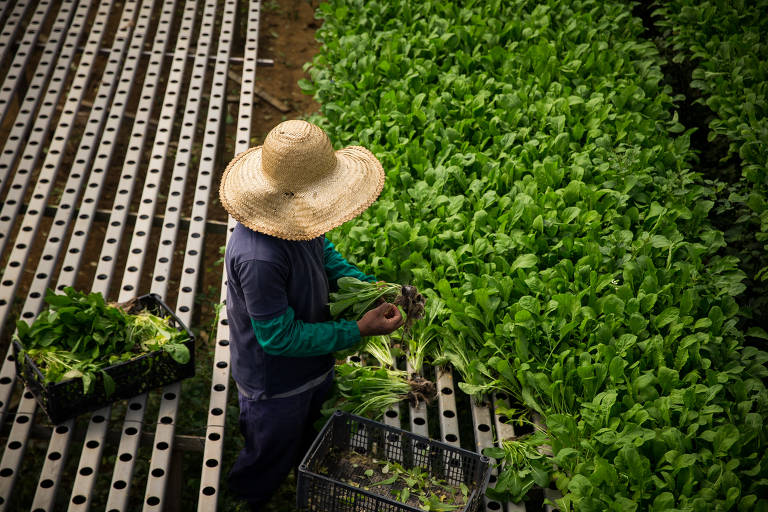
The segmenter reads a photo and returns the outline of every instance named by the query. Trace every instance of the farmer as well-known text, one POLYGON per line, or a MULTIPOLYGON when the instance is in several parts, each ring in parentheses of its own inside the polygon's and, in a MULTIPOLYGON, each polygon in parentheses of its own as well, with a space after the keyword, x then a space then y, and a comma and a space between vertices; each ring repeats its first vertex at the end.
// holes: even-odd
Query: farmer
POLYGON ((225 252, 228 291, 226 304, 230 338, 232 374, 238 389, 240 411, 239 426, 246 442, 228 477, 231 490, 250 504, 252 510, 260 510, 292 468, 297 466, 316 434, 312 426, 320 416, 320 408, 332 384, 334 360, 332 353, 358 344, 363 336, 389 334, 402 325, 403 319, 396 306, 385 303, 366 313, 359 321, 331 320, 328 307, 329 291, 334 291, 336 280, 345 275, 372 282, 376 281, 346 261, 323 234, 362 213, 380 195, 385 177, 381 164, 369 150, 355 146, 336 151, 321 128, 305 121, 293 120, 281 123, 269 132, 262 146, 249 149, 234 158, 224 172, 220 187, 221 204, 237 222, 225 252))

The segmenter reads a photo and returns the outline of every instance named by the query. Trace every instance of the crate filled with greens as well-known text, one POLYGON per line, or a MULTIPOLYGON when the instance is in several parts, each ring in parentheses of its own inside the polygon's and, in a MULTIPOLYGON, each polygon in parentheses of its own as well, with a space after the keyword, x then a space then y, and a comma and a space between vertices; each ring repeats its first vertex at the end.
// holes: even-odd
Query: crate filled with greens
POLYGON ((428 510, 474 512, 480 508, 483 494, 490 478, 490 458, 343 411, 336 411, 324 426, 299 467, 297 490, 298 509, 304 511, 372 511, 391 512, 428 510))
POLYGON ((121 399, 127 399, 150 390, 194 375, 194 336, 157 294, 142 295, 122 304, 107 304, 100 293, 85 294, 68 286, 61 295, 49 290, 45 299, 49 306, 30 325, 22 320, 18 321, 13 343, 17 373, 32 392, 53 423, 59 423, 85 412, 94 410, 121 399))

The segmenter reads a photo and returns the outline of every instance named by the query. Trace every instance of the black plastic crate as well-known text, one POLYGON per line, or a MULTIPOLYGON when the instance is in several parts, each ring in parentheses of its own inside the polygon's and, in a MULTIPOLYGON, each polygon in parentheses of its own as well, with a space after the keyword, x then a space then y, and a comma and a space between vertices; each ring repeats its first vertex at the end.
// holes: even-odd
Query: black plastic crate
MULTIPOLYGON (((297 486, 297 504, 300 511, 329 512, 380 512, 421 511, 411 494, 411 503, 407 504, 376 492, 371 487, 367 489, 341 481, 349 476, 349 464, 336 464, 337 458, 356 454, 377 460, 378 464, 395 463, 407 470, 416 469, 444 482, 446 486, 458 489, 463 485, 467 491, 466 500, 462 508, 457 508, 457 512, 474 512, 479 510, 490 476, 491 465, 488 457, 440 442, 371 420, 337 410, 324 426, 300 465, 297 486)), ((363 468, 351 470, 363 472, 363 468)))
POLYGON ((148 294, 136 298, 135 303, 128 312, 135 313, 146 310, 159 317, 169 317, 169 324, 181 332, 186 332, 190 338, 184 343, 190 353, 190 360, 184 365, 173 360, 165 351, 155 351, 144 354, 134 359, 113 365, 104 370, 115 382, 115 391, 107 398, 101 373, 97 371, 93 391, 87 395, 83 393, 83 384, 81 379, 70 379, 55 383, 46 383, 42 374, 35 363, 25 354, 23 361, 18 357, 23 348, 17 340, 13 339, 16 371, 35 396, 40 406, 44 409, 52 423, 57 424, 86 412, 95 410, 122 399, 128 399, 157 388, 195 375, 194 350, 194 336, 178 317, 173 313, 157 294, 148 294))

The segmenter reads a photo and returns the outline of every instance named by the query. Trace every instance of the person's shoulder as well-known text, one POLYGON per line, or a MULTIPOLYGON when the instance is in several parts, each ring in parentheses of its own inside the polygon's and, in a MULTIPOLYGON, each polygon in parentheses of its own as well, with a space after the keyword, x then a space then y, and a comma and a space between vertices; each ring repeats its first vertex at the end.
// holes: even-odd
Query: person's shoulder
POLYGON ((228 243, 226 251, 226 257, 236 264, 244 261, 253 260, 260 260, 274 262, 279 262, 284 261, 285 249, 283 241, 277 238, 252 230, 242 224, 237 223, 228 243))

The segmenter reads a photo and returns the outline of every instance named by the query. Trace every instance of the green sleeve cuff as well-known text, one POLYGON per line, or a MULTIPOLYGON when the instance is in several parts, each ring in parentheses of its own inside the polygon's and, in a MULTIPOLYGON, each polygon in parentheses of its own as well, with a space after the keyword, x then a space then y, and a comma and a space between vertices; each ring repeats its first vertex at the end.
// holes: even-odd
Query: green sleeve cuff
POLYGON ((256 339, 266 354, 293 357, 307 357, 323 355, 346 349, 360 342, 361 336, 356 322, 348 320, 308 323, 296 319, 294 310, 289 307, 283 315, 266 321, 250 319, 256 339))
POLYGON ((362 272, 355 266, 348 262, 339 252, 335 250, 333 243, 326 238, 324 241, 324 267, 330 283, 335 283, 340 277, 353 277, 361 281, 376 282, 375 276, 368 275, 362 272))

